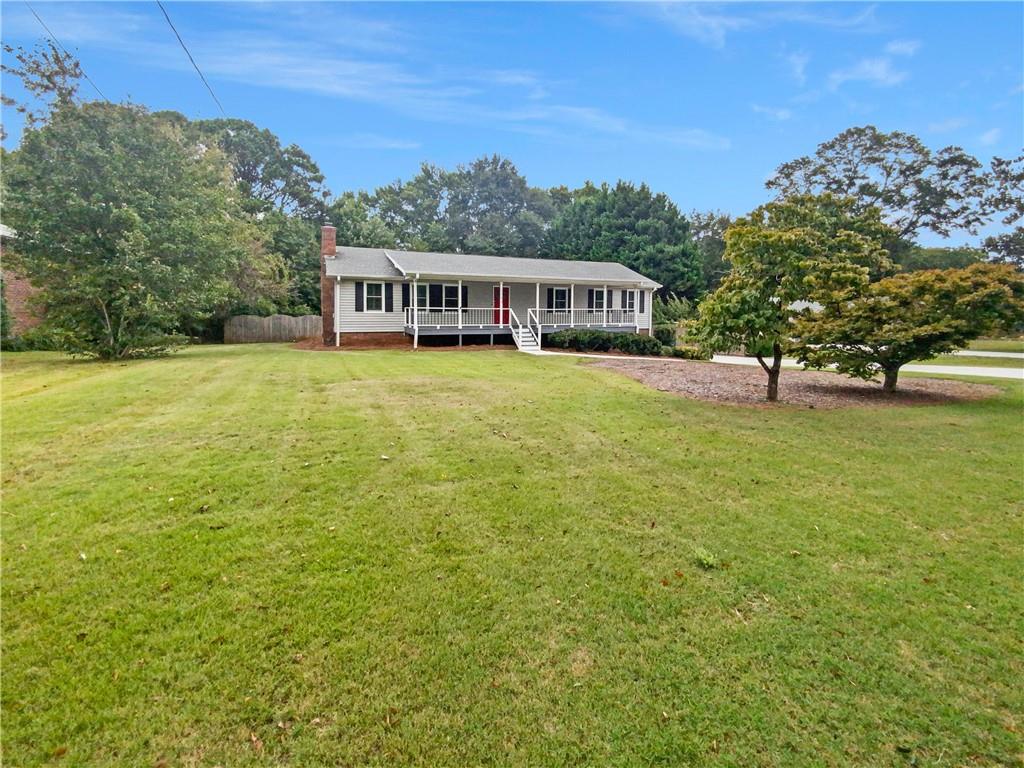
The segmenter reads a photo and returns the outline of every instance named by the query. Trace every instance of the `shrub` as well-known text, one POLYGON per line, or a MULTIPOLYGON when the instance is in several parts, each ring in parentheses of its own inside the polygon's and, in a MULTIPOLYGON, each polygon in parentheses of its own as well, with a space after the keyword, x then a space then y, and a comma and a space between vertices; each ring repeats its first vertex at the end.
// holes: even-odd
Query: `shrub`
POLYGON ((627 354, 651 356, 660 356, 662 353, 662 344, 657 338, 650 336, 643 336, 632 334, 625 333, 621 334, 614 334, 614 338, 612 342, 614 348, 627 354))
POLYGON ((656 338, 626 333, 612 333, 598 330, 580 329, 567 329, 550 334, 547 338, 547 343, 555 347, 572 349, 581 352, 618 350, 627 354, 658 356, 662 353, 662 345, 656 338))
POLYGON ((656 324, 675 323, 684 319, 693 317, 694 313, 693 304, 685 298, 680 298, 673 293, 664 299, 657 299, 652 303, 653 315, 656 324))
POLYGON ((661 324, 654 327, 653 335, 663 346, 674 347, 676 343, 676 328, 675 324, 661 324))
POLYGON ((712 355, 708 352, 698 347, 690 346, 675 347, 671 350, 671 354, 675 357, 690 360, 695 360, 706 361, 711 359, 712 355))

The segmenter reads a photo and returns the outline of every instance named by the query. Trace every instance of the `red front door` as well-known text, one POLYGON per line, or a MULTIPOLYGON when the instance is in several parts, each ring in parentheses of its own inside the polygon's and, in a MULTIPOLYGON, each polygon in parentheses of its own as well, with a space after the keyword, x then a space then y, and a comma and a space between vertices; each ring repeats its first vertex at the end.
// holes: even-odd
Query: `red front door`
POLYGON ((509 321, 509 286, 502 287, 493 286, 493 323, 500 325, 508 325, 509 321))

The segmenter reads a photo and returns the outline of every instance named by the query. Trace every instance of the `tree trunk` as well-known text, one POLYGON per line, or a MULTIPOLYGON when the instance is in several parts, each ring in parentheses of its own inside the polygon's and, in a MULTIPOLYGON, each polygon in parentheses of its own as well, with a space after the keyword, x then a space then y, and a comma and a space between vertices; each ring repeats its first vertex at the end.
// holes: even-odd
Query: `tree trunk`
POLYGON ((768 382, 766 399, 770 402, 776 402, 778 398, 778 386, 781 368, 782 356, 782 350, 780 344, 776 343, 773 346, 773 361, 771 366, 768 366, 761 355, 757 355, 757 360, 768 375, 768 382))
POLYGON ((885 369, 884 372, 883 391, 888 392, 892 392, 896 389, 899 372, 899 368, 893 368, 891 369, 885 369))

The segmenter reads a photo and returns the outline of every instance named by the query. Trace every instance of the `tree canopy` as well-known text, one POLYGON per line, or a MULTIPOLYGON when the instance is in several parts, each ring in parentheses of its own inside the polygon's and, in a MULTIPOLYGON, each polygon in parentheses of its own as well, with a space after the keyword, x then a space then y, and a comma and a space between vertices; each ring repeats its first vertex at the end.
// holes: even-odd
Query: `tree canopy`
POLYGON ((809 312, 808 302, 832 301, 851 296, 868 284, 870 276, 891 270, 884 244, 888 228, 881 222, 876 209, 857 210, 854 200, 825 196, 799 196, 761 206, 746 217, 737 220, 727 231, 725 257, 732 269, 716 290, 701 302, 695 333, 702 346, 711 351, 732 351, 740 348, 755 356, 768 377, 767 400, 776 401, 783 353, 789 346, 793 323, 800 315, 809 312))
POLYGON ((399 246, 412 249, 508 256, 536 256, 540 248, 547 224, 555 214, 555 205, 551 196, 544 190, 530 187, 511 161, 496 155, 480 158, 467 165, 460 165, 450 171, 424 162, 418 175, 407 182, 397 181, 364 197, 371 216, 379 219, 385 228, 391 232, 399 246))
POLYGON ((992 169, 993 187, 989 202, 993 212, 1002 214, 1001 223, 1007 226, 1016 225, 1013 230, 986 238, 983 245, 996 261, 1013 264, 1024 270, 1024 226, 1021 222, 1024 217, 1024 154, 1013 159, 993 158, 991 165, 992 169))
POLYGON ((958 229, 974 232, 988 219, 987 198, 989 180, 979 161, 959 147, 951 146, 933 152, 913 135, 897 131, 885 133, 870 125, 847 129, 834 138, 819 145, 813 156, 805 156, 781 165, 765 186, 782 196, 825 192, 853 198, 861 210, 870 207, 879 208, 884 220, 894 228, 897 237, 913 240, 923 229, 945 236, 958 229))
POLYGON ((266 293, 271 285, 279 285, 280 264, 263 249, 260 236, 239 206, 224 158, 214 147, 203 151, 167 122, 153 117, 142 108, 96 103, 61 105, 41 128, 26 128, 18 151, 10 154, 5 170, 5 221, 18 231, 17 248, 5 256, 40 289, 47 309, 45 321, 69 351, 104 358, 123 358, 162 351, 171 345, 173 334, 232 300, 245 300, 244 292, 266 293))
POLYGON ((690 235, 689 223, 672 201, 663 193, 654 194, 645 184, 638 186, 620 180, 615 186, 587 184, 576 192, 552 223, 541 255, 554 258, 620 262, 662 284, 662 293, 693 297, 700 292, 703 285, 700 257, 690 235))
POLYGON ((275 210, 309 220, 321 220, 329 192, 324 188, 324 177, 318 166, 308 154, 294 143, 283 147, 278 136, 266 129, 261 129, 250 121, 233 118, 221 118, 187 123, 187 132, 198 140, 215 143, 231 164, 234 178, 249 199, 254 202, 254 213, 275 210))
POLYGON ((871 284, 856 296, 835 296, 826 300, 821 311, 803 315, 795 327, 799 341, 796 351, 800 360, 811 367, 835 366, 837 371, 868 380, 882 371, 885 391, 895 390, 900 367, 914 360, 925 359, 966 346, 969 341, 994 329, 1011 327, 1024 319, 1024 275, 1010 266, 980 263, 962 269, 930 270, 896 274, 871 284))

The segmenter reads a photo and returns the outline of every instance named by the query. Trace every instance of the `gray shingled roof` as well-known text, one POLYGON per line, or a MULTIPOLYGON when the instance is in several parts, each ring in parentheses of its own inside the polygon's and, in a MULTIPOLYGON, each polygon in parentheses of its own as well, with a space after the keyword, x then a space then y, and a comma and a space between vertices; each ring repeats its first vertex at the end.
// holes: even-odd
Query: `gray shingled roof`
POLYGON ((345 277, 398 277, 419 275, 423 278, 444 277, 467 279, 482 278, 489 279, 555 281, 590 283, 636 284, 648 288, 660 288, 660 284, 616 262, 604 262, 503 257, 462 254, 419 252, 339 246, 336 250, 337 258, 328 262, 327 274, 345 277))
POLYGON ((328 276, 353 277, 402 278, 402 274, 394 265, 382 249, 342 246, 336 248, 336 258, 327 261, 327 272, 328 276))

